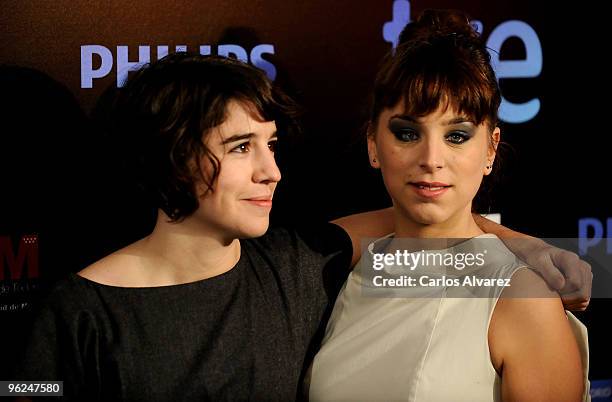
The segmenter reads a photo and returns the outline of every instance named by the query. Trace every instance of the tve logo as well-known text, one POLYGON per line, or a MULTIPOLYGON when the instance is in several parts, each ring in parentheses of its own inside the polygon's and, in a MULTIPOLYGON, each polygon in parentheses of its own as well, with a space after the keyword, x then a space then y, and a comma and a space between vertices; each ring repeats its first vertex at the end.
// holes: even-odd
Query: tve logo
MULTIPOLYGON (((537 34, 531 26, 524 22, 517 20, 509 20, 500 24, 492 30, 486 42, 491 58, 492 65, 498 79, 505 78, 531 78, 539 76, 541 72, 543 60, 541 43, 537 34), (500 60, 500 50, 505 41, 514 36, 522 41, 525 48, 526 57, 522 60, 500 60)), ((502 97, 499 113, 499 119, 509 123, 524 123, 534 118, 540 110, 540 100, 535 98, 523 103, 513 103, 502 97)), ((392 44, 393 48, 397 47, 400 32, 410 21, 410 0, 395 0, 393 4, 393 16, 391 21, 385 23, 383 27, 383 39, 392 44)), ((479 21, 471 21, 478 33, 483 33, 483 24, 479 21)))
POLYGON ((606 239, 606 253, 608 254, 612 254, 612 218, 607 218, 605 230, 603 222, 596 218, 588 217, 580 219, 578 223, 579 241, 579 255, 586 255, 589 248, 597 246, 602 240, 606 239), (590 236, 590 231, 592 231, 592 236, 590 236), (606 238, 606 232, 608 237, 606 238))
MULTIPOLYGON (((81 50, 81 88, 93 88, 93 80, 104 77, 111 73, 115 64, 116 80, 117 87, 121 87, 124 83, 130 70, 134 70, 151 61, 151 46, 145 45, 138 46, 138 60, 129 60, 129 46, 116 46, 115 55, 109 48, 99 45, 82 45, 81 50), (99 63, 94 63, 95 55, 99 59, 99 63)), ((227 57, 231 55, 244 62, 250 62, 255 66, 263 70, 270 79, 274 80, 276 76, 276 69, 274 65, 262 57, 265 54, 274 54, 274 44, 261 44, 253 47, 249 53, 241 46, 233 44, 217 45, 216 54, 227 57)), ((156 45, 156 55, 158 60, 168 55, 169 47, 165 45, 156 45)), ((211 45, 201 45, 198 52, 203 55, 211 55, 211 45)), ((187 51, 187 46, 181 45, 175 47, 175 51, 187 51)))

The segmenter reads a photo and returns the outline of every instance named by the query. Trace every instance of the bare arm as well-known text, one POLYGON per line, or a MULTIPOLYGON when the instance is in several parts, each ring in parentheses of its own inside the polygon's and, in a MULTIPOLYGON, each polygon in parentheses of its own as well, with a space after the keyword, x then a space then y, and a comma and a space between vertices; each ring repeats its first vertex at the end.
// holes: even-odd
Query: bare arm
POLYGON ((355 265, 361 256, 361 242, 362 238, 378 238, 388 234, 394 231, 394 226, 393 207, 389 208, 350 215, 332 221, 332 223, 339 225, 347 232, 351 239, 353 247, 353 253, 351 263, 351 268, 355 265))
POLYGON ((512 287, 521 287, 521 282, 530 282, 530 291, 535 291, 540 298, 500 298, 494 311, 489 329, 489 344, 492 361, 501 376, 502 401, 575 402, 583 400, 584 386, 581 359, 577 344, 559 298, 554 291, 548 289, 543 280, 530 270, 519 270, 512 279, 512 287))
POLYGON ((590 301, 592 278, 591 266, 586 262, 580 259, 575 253, 552 246, 540 239, 515 231, 491 221, 477 214, 473 214, 474 219, 478 225, 484 232, 494 234, 501 239, 512 252, 535 269, 546 281, 550 287, 560 291, 564 307, 572 311, 582 311, 586 309, 590 301))

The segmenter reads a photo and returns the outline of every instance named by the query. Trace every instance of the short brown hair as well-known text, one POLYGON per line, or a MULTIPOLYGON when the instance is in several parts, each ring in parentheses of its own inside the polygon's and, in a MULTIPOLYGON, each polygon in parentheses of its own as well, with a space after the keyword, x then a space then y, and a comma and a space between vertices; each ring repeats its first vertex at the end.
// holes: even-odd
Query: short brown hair
POLYGON ((199 205, 195 184, 197 180, 202 180, 210 191, 219 173, 219 161, 206 145, 205 140, 211 129, 223 123, 226 117, 228 103, 238 101, 263 121, 276 121, 279 133, 295 128, 294 119, 297 112, 296 105, 274 85, 270 81, 261 70, 235 59, 186 53, 175 53, 148 65, 131 75, 125 86, 121 88, 114 104, 113 129, 127 144, 127 157, 139 185, 156 207, 162 209, 172 221, 179 221, 195 212, 199 205), (212 173, 209 178, 202 175, 200 160, 204 157, 211 163, 212 173), (196 172, 193 167, 194 161, 198 167, 196 172))

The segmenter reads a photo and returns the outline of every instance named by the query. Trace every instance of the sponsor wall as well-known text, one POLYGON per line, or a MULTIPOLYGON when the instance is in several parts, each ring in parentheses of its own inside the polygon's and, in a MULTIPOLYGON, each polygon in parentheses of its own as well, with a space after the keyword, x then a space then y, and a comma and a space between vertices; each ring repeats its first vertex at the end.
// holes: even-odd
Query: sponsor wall
MULTIPOLYGON (((589 45, 607 42, 595 10, 519 0, 494 2, 468 1, 321 1, 293 2, 264 0, 145 2, 31 1, 5 0, 0 18, 0 80, 1 84, 0 181, 0 310, 2 362, 11 362, 21 346, 32 303, 56 279, 83 266, 142 235, 150 227, 151 213, 113 160, 113 148, 122 144, 108 142, 103 126, 110 97, 134 67, 178 50, 237 57, 262 69, 304 106, 303 132, 299 137, 282 139, 278 159, 284 177, 275 197, 274 224, 324 219, 389 205, 379 174, 368 167, 363 131, 368 97, 378 62, 395 44, 403 26, 425 8, 457 8, 468 12, 489 46, 504 97, 500 113, 503 139, 511 145, 502 165, 502 180, 481 212, 500 212, 503 224, 537 236, 581 238, 581 251, 605 241, 612 230, 609 192, 604 172, 609 172, 609 154, 605 104, 592 101, 603 81, 600 50, 589 51, 589 45)), ((591 346, 591 379, 612 379, 608 357, 612 349, 604 322, 610 310, 609 299, 595 298, 588 312, 577 315, 589 326, 591 346)), ((599 267, 595 277, 606 278, 605 267, 599 267)))

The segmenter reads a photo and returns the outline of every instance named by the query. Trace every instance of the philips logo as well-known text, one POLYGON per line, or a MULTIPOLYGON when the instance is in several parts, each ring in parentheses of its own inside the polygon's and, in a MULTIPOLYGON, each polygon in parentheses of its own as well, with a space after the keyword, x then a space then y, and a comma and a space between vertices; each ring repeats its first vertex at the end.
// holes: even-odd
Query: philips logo
POLYGON ((606 240, 606 254, 612 254, 612 234, 612 218, 607 218, 605 230, 603 222, 596 218, 589 218, 581 218, 578 223, 579 241, 579 255, 586 255, 589 249, 597 246, 602 240, 606 240), (606 232, 608 237, 606 238, 606 232))
MULTIPOLYGON (((110 48, 100 45, 82 45, 81 50, 81 88, 87 89, 93 88, 94 80, 108 76, 116 66, 116 87, 121 87, 127 78, 129 71, 134 70, 151 61, 151 46, 145 45, 138 46, 138 58, 134 60, 129 60, 129 46, 117 46, 114 55, 110 48), (98 58, 99 62, 94 62, 94 58, 98 58)), ((249 54, 243 47, 233 44, 217 45, 217 55, 227 57, 231 55, 244 62, 250 62, 255 66, 263 70, 270 79, 274 80, 276 76, 276 69, 274 65, 263 58, 263 54, 274 54, 274 45, 268 44, 261 44, 253 47, 249 54)), ((168 54, 170 48, 164 44, 155 46, 157 59, 162 58, 168 54)), ((211 45, 201 45, 198 52, 203 55, 211 55, 211 45)), ((187 46, 181 45, 175 47, 175 51, 187 51, 187 46)))
POLYGON ((612 402, 612 380, 596 380, 591 382, 590 395, 593 401, 594 402, 612 402))
MULTIPOLYGON (((491 62, 498 79, 506 78, 531 78, 539 76, 542 70, 543 59, 541 43, 537 34, 531 26, 524 22, 516 20, 510 20, 502 23, 492 30, 486 42, 487 47, 491 56, 491 62), (500 51, 505 41, 513 37, 520 39, 525 47, 525 59, 519 60, 500 60, 500 51)), ((499 119, 509 123, 524 123, 536 117, 540 109, 540 100, 535 98, 522 103, 513 103, 502 97, 499 113, 499 119)), ((383 25, 383 37, 385 41, 391 43, 394 49, 398 44, 399 36, 404 26, 410 22, 410 0, 394 0, 392 20, 383 25)), ((478 33, 483 33, 483 24, 479 21, 471 21, 478 33)))

